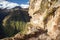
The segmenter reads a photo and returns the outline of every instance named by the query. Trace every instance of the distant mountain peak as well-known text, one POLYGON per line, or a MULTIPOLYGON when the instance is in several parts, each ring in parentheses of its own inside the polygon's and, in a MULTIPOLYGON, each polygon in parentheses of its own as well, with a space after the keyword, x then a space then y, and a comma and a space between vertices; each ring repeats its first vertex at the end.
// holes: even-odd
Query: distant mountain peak
POLYGON ((18 8, 21 9, 21 7, 20 6, 16 6, 12 9, 18 8))
POLYGON ((0 8, 3 9, 7 9, 18 8, 28 8, 29 6, 28 2, 27 4, 20 4, 12 2, 6 1, 0 1, 0 8))

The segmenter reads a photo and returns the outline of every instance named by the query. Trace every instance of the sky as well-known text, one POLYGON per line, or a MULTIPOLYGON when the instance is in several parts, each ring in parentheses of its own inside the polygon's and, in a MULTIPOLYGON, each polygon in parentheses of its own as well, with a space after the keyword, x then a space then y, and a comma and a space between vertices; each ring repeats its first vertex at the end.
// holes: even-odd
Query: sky
POLYGON ((8 8, 8 9, 12 8, 16 6, 21 6, 23 8, 28 8, 29 6, 29 0, 0 0, 0 8, 8 8))
POLYGON ((20 4, 25 4, 30 0, 8 0, 6 1, 14 2, 20 4))

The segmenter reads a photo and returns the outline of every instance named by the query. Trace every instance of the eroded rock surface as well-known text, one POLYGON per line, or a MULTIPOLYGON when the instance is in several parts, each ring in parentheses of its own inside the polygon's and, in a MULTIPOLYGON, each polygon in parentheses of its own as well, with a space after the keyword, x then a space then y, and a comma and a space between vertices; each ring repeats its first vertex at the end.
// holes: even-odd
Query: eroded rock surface
POLYGON ((29 11, 30 16, 32 16, 31 23, 33 26, 31 27, 34 27, 38 29, 41 28, 39 29, 47 30, 47 34, 53 39, 57 39, 56 38, 60 33, 60 29, 59 31, 60 27, 59 29, 60 25, 60 0, 30 0, 30 4, 29 11))

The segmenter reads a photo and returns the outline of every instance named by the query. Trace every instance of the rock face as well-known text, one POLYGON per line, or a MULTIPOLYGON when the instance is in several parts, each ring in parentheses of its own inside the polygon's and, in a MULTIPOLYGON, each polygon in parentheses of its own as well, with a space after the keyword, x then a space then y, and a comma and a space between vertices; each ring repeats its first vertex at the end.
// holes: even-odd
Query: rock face
POLYGON ((31 27, 34 27, 38 29, 40 29, 47 30, 47 34, 53 39, 57 39, 56 38, 60 33, 60 2, 59 4, 60 0, 30 0, 30 2, 29 13, 32 18, 31 19, 31 25, 34 25, 31 27))
MULTIPOLYGON (((30 16, 32 17, 29 23, 26 34, 23 35, 19 33, 14 36, 13 39, 9 38, 6 39, 10 40, 8 39, 15 40, 60 40, 60 0, 30 0, 29 13, 30 16)), ((24 31, 25 31, 25 30, 24 29, 24 31)))

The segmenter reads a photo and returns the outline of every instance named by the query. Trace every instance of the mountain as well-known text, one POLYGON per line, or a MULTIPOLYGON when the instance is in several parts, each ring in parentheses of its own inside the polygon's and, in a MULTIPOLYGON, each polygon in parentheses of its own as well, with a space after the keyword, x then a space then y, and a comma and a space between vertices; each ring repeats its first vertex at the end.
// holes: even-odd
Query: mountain
MULTIPOLYGON (((21 23, 20 21, 22 21, 23 24, 22 25, 24 25, 31 20, 30 19, 31 17, 29 16, 29 14, 28 14, 28 8, 23 8, 21 6, 19 6, 19 4, 16 3, 8 2, 8 1, 0 1, 0 38, 9 37, 9 36, 13 35, 19 32, 21 29, 20 30, 18 25, 21 25, 19 24, 17 25, 15 24, 15 26, 13 26, 14 28, 12 28, 12 30, 9 30, 12 26, 10 26, 8 27, 6 24, 11 25, 9 22, 11 22, 12 20, 15 21, 16 23, 18 22, 19 23, 19 22, 21 23), (17 28, 14 27, 16 26, 17 28), (11 16, 10 16, 11 15, 11 16), (5 26, 4 25, 5 25, 5 26), (9 28, 9 29, 8 28, 9 28), (18 29, 17 28, 18 28, 18 29), (7 29, 8 29, 8 30, 7 29), (6 30, 7 30, 7 31, 6 30), (8 33, 9 32, 9 33, 8 33), (12 33, 12 34, 11 34, 12 33)), ((12 22, 13 24, 14 22, 12 22)))
POLYGON ((17 6, 12 9, 17 9, 17 8, 21 9, 21 7, 19 6, 17 6))
MULTIPOLYGON (((3 37, 8 37, 17 33, 20 31, 20 29, 19 26, 20 24, 17 25, 17 23, 19 23, 20 22, 21 23, 21 20, 23 24, 22 25, 25 25, 26 23, 30 21, 30 17, 28 13, 28 8, 25 8, 25 9, 20 7, 20 6, 16 6, 17 7, 11 8, 11 9, 7 9, 8 8, 0 9, 0 38, 3 38, 3 37), (15 21, 11 23, 13 23, 16 22, 15 26, 13 26, 12 30, 9 30, 9 29, 11 29, 12 26, 9 26, 9 27, 5 24, 12 25, 10 24, 11 21, 15 21), (15 26, 17 27, 16 29, 15 26), (10 28, 8 29, 8 28, 10 28), (10 32, 8 33, 8 32, 10 32), (17 29, 18 28, 18 29, 17 29), (8 30, 7 30, 8 29, 8 30), (7 31, 6 31, 7 30, 7 31), (11 33, 12 33, 12 34, 11 33)), ((14 24, 13 25, 14 25, 14 24)))
POLYGON ((19 6, 23 8, 28 8, 30 6, 27 4, 20 4, 8 1, 4 0, 6 1, 0 1, 0 8, 2 9, 6 9, 4 8, 8 9, 15 8, 13 7, 19 6))

